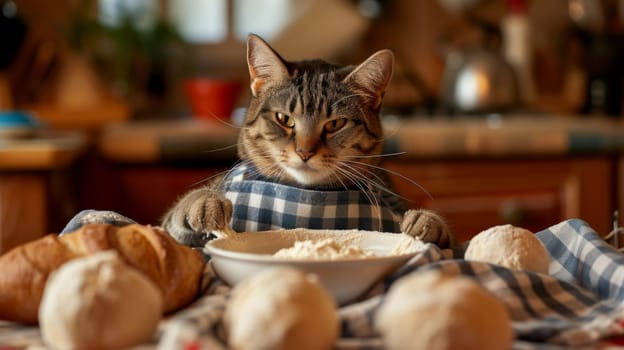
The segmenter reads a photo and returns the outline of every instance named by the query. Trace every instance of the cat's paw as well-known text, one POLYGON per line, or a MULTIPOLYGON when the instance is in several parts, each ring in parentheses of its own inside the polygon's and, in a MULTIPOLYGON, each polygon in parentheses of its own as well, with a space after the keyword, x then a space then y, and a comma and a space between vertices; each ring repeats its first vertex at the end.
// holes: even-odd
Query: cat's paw
POLYGON ((454 235, 445 220, 439 215, 429 210, 421 209, 413 209, 406 211, 400 225, 401 232, 419 238, 424 241, 436 244, 441 248, 451 248, 455 246, 456 240, 454 235))
POLYGON ((164 227, 174 239, 180 243, 190 246, 197 247, 203 247, 209 239, 209 235, 214 231, 224 231, 226 228, 232 216, 232 203, 222 195, 208 190, 197 190, 190 193, 180 200, 172 210, 167 215, 163 223, 164 227))

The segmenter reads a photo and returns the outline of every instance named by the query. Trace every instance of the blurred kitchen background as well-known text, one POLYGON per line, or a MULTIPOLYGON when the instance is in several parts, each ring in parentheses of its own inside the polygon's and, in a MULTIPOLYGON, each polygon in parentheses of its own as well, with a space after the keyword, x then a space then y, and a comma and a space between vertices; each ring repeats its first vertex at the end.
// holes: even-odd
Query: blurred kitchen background
POLYGON ((387 167, 417 182, 426 192, 397 175, 392 178, 399 190, 415 206, 428 206, 445 214, 464 240, 493 224, 514 223, 537 231, 571 216, 584 218, 604 234, 613 226, 613 213, 622 206, 623 110, 624 0, 189 0, 0 0, 0 251, 47 232, 58 232, 72 215, 83 209, 114 209, 144 224, 155 224, 175 198, 233 163, 236 126, 249 97, 245 42, 248 33, 260 34, 287 59, 320 58, 339 63, 358 63, 377 50, 390 47, 396 55, 395 74, 385 96, 383 118, 390 135, 387 149, 406 152, 387 167))

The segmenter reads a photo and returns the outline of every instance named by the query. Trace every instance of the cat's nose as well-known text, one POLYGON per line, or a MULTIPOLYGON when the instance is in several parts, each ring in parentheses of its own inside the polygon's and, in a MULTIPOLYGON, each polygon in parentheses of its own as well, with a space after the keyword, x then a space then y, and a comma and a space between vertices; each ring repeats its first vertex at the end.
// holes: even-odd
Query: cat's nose
POLYGON ((315 151, 310 151, 312 150, 298 148, 296 151, 296 152, 299 156, 304 162, 308 161, 315 153, 315 151))

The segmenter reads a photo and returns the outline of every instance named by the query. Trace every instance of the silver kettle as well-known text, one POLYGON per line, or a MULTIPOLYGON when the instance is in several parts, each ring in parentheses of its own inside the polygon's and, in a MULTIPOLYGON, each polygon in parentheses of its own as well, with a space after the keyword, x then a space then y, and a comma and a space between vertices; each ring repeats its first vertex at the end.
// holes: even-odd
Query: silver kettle
POLYGON ((480 113, 491 112, 503 112, 517 107, 519 103, 519 93, 517 81, 514 71, 501 55, 491 49, 483 48, 475 48, 464 51, 452 51, 447 53, 441 87, 441 96, 444 106, 456 112, 480 113))
POLYGON ((483 35, 478 43, 462 47, 454 47, 450 45, 445 45, 445 67, 443 73, 440 90, 440 98, 445 108, 455 112, 473 113, 504 112, 517 107, 520 103, 520 94, 517 78, 511 65, 506 61, 501 52, 502 35, 499 27, 469 16, 472 23, 476 24, 483 35))

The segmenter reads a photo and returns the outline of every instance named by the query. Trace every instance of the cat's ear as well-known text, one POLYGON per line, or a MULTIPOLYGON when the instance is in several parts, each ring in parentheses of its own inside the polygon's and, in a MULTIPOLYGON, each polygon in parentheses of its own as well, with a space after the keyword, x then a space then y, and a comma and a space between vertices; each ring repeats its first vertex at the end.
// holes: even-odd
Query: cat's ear
POLYGON ((271 85, 271 83, 280 81, 286 79, 289 75, 285 61, 262 39, 258 35, 250 34, 247 41, 247 60, 250 77, 250 87, 253 95, 257 96, 260 91, 266 86, 271 85))
POLYGON ((365 61, 351 71, 351 73, 343 80, 350 84, 354 84, 358 87, 363 89, 370 94, 373 101, 374 107, 379 107, 386 88, 390 81, 393 73, 394 59, 394 55, 391 51, 386 49, 377 52, 372 55, 365 61))

